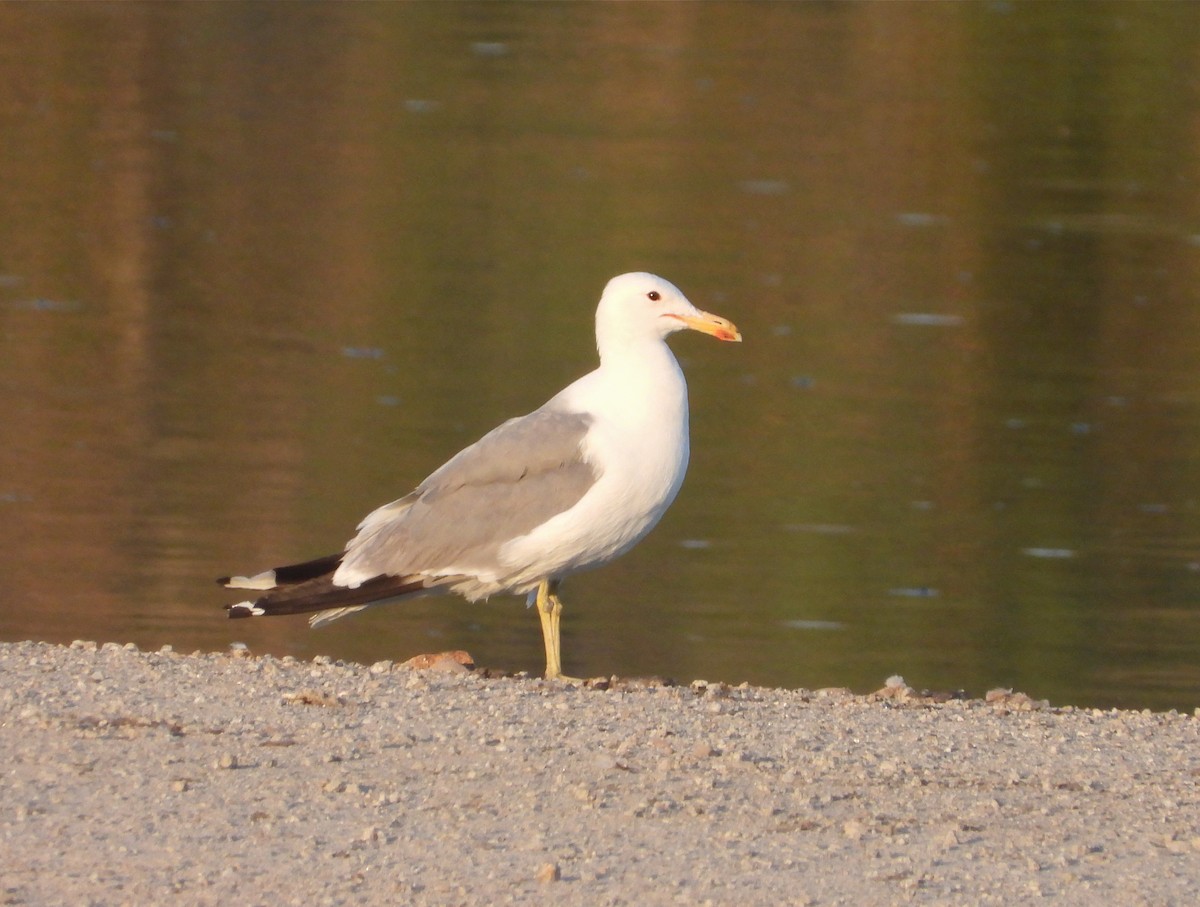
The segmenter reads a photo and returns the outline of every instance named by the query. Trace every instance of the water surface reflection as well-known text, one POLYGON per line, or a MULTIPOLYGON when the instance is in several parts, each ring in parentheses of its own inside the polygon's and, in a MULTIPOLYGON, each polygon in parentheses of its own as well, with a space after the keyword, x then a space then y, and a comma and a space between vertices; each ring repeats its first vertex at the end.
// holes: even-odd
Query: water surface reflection
POLYGON ((528 410, 592 365, 591 308, 609 275, 645 267, 678 282, 698 305, 730 315, 748 340, 736 353, 679 338, 693 393, 693 468, 679 501, 654 535, 617 565, 572 581, 564 640, 569 669, 869 689, 897 671, 917 686, 984 689, 1007 684, 1061 702, 1192 708, 1200 702, 1198 436, 1200 429, 1197 173, 1200 12, 1190 5, 850 5, 720 3, 644 5, 0 5, 4 198, 0 211, 0 547, 7 588, 0 623, 3 638, 94 638, 210 649, 243 639, 255 650, 373 660, 453 645, 494 666, 537 669, 541 656, 536 620, 511 599, 474 606, 438 599, 366 615, 314 634, 300 621, 228 624, 212 577, 233 568, 321 554, 373 506, 402 492, 501 418, 528 410))

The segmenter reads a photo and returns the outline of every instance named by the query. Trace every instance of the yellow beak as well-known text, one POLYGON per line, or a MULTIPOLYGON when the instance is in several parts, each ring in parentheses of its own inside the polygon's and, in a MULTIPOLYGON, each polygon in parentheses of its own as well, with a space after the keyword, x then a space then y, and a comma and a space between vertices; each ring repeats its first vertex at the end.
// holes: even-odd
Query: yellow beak
POLYGON ((721 341, 740 342, 742 338, 740 332, 732 322, 722 317, 699 310, 695 316, 684 316, 678 315, 672 316, 683 322, 686 327, 712 336, 721 341))

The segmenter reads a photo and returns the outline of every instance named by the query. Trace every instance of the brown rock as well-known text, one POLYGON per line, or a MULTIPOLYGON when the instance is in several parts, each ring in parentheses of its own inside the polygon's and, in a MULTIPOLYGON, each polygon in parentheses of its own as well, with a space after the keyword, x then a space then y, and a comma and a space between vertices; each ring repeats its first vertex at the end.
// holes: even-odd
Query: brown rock
POLYGON ((475 669, 475 663, 473 658, 468 652, 461 650, 455 650, 438 653, 417 655, 402 663, 399 667, 415 670, 434 670, 460 673, 475 669))
POLYGON ((547 883, 558 881, 561 879, 561 869, 557 863, 545 863, 538 870, 535 877, 538 882, 547 883))

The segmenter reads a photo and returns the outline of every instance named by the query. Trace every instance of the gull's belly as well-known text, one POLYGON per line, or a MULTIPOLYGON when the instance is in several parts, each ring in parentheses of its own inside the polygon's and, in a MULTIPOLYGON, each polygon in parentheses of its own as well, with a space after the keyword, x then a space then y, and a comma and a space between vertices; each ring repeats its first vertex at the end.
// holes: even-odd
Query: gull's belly
POLYGON ((600 478, 576 505, 531 532, 504 545, 500 559, 513 569, 514 585, 522 585, 549 576, 561 576, 604 564, 628 550, 654 527, 677 494, 686 471, 688 456, 686 428, 660 425, 637 435, 633 444, 628 433, 600 430, 588 442, 593 457, 604 466, 600 478))

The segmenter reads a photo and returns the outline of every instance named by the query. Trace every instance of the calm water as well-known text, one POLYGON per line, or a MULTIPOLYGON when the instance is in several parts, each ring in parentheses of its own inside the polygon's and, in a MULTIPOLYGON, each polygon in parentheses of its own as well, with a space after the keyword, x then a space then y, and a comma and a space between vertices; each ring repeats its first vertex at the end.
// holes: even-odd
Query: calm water
POLYGON ((693 466, 681 497, 655 533, 624 560, 567 584, 566 670, 872 690, 896 672, 916 686, 983 691, 1002 684, 1060 703, 1192 708, 1200 702, 1200 7, 1190 4, 709 4, 0 5, 0 536, 0 638, 111 640, 214 650, 242 640, 254 650, 371 661, 460 646, 490 667, 541 670, 538 620, 514 599, 418 601, 310 632, 302 619, 228 623, 213 577, 325 553, 341 545, 366 511, 405 492, 446 457, 506 417, 530 410, 593 364, 591 313, 605 279, 624 270, 653 269, 744 330, 740 348, 689 335, 674 342, 693 389, 693 466))

